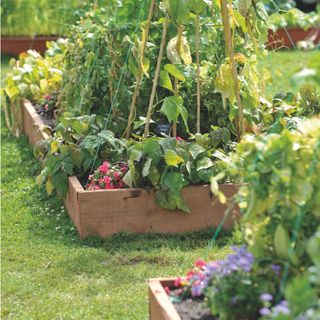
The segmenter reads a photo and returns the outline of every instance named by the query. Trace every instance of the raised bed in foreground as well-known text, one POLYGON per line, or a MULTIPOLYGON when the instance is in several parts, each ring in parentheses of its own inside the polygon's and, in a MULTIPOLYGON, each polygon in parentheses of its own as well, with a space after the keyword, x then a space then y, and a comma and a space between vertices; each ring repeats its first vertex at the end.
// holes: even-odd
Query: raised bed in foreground
POLYGON ((18 55, 22 52, 26 52, 27 50, 32 49, 37 51, 43 53, 47 50, 46 43, 48 41, 54 41, 58 39, 58 36, 38 36, 34 38, 30 37, 23 36, 17 37, 5 36, 1 36, 1 53, 3 54, 18 55))
MULTIPOLYGON (((98 236, 102 238, 106 238, 118 232, 147 233, 145 232, 168 233, 182 233, 214 227, 218 227, 224 217, 224 213, 227 208, 226 205, 222 205, 217 198, 212 196, 209 186, 190 186, 183 189, 182 194, 191 210, 190 214, 184 212, 179 210, 166 210, 155 203, 155 199, 154 190, 140 189, 94 190, 96 191, 84 190, 77 177, 69 177, 69 184, 68 195, 64 201, 68 212, 79 232, 80 238, 85 238, 89 236, 98 236)), ((238 210, 233 210, 224 223, 224 229, 231 229, 234 223, 235 219, 239 219, 240 215, 238 210)), ((231 184, 221 184, 220 188, 228 198, 234 195, 237 189, 235 185, 231 184)))
POLYGON ((148 280, 149 300, 149 320, 181 320, 181 318, 173 305, 164 289, 166 286, 170 288, 174 286, 174 278, 157 278, 148 280))
MULTIPOLYGON (((182 194, 191 210, 190 214, 177 210, 166 210, 155 203, 154 189, 132 189, 100 190, 90 191, 83 188, 77 177, 70 177, 67 197, 64 202, 70 216, 77 228, 80 238, 85 238, 89 236, 98 236, 102 238, 106 238, 118 232, 144 233, 148 232, 165 233, 181 233, 219 226, 224 216, 226 205, 221 204, 217 198, 212 195, 209 186, 190 186, 183 189, 182 194)), ((32 105, 29 101, 23 100, 22 106, 23 114, 23 129, 31 144, 35 145, 37 142, 48 138, 47 134, 41 131, 44 124, 32 105)), ((224 224, 224 229, 231 229, 235 220, 240 218, 239 210, 234 209, 229 215, 224 224)), ((227 197, 231 197, 238 190, 234 184, 225 184, 220 187, 227 197)))
POLYGON ((319 43, 320 39, 320 27, 314 27, 316 28, 311 28, 307 30, 304 30, 300 28, 294 28, 280 29, 275 32, 269 29, 267 46, 269 49, 288 48, 292 48, 294 44, 296 46, 299 41, 303 41, 308 40, 312 41, 315 44, 319 43))

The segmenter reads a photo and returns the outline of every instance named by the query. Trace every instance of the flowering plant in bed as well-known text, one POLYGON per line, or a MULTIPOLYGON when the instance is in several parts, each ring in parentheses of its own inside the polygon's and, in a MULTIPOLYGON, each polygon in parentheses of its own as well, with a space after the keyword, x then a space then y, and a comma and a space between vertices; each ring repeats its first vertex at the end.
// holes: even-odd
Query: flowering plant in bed
MULTIPOLYGON (((211 314, 222 319, 276 319, 280 320, 299 319, 319 319, 320 311, 320 249, 319 237, 320 223, 320 181, 318 172, 320 168, 320 120, 317 118, 300 123, 295 131, 284 130, 277 134, 272 133, 255 137, 251 136, 245 137, 229 160, 226 169, 240 184, 240 189, 236 196, 236 200, 243 214, 240 224, 240 228, 246 248, 234 249, 235 253, 228 256, 225 260, 207 263, 197 261, 196 269, 191 271, 185 279, 175 282, 180 288, 179 297, 202 297, 211 314)), ((216 179, 212 179, 212 190, 216 193, 218 188, 216 179)))
POLYGON ((98 168, 94 173, 94 174, 89 176, 87 185, 85 187, 90 190, 114 189, 118 189, 123 188, 126 186, 123 179, 128 170, 128 165, 122 162, 114 164, 110 164, 109 162, 105 161, 98 168))

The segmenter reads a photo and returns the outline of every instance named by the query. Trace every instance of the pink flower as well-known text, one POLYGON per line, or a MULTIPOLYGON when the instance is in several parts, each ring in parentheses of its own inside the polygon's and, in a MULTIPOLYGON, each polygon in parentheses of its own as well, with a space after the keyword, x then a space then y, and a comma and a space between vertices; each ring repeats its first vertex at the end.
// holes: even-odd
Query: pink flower
POLYGON ((103 161, 103 164, 99 166, 98 170, 102 173, 107 173, 108 169, 109 171, 109 166, 110 166, 109 162, 105 161, 104 163, 103 161))
POLYGON ((170 294, 170 290, 168 286, 165 286, 164 288, 165 292, 169 295, 170 294))
POLYGON ((206 262, 201 259, 197 259, 199 260, 196 260, 195 265, 197 268, 201 269, 206 266, 206 262))
POLYGON ((93 190, 101 190, 101 187, 96 185, 97 186, 94 186, 93 190))
POLYGON ((113 174, 113 176, 117 181, 120 177, 120 176, 119 172, 115 171, 113 174))
POLYGON ((47 100, 50 100, 51 98, 51 96, 50 95, 46 95, 43 97, 47 100))
POLYGON ((49 105, 47 103, 44 107, 44 108, 47 112, 49 109, 49 105))
POLYGON ((180 141, 184 141, 184 139, 178 136, 175 138, 175 140, 180 141))

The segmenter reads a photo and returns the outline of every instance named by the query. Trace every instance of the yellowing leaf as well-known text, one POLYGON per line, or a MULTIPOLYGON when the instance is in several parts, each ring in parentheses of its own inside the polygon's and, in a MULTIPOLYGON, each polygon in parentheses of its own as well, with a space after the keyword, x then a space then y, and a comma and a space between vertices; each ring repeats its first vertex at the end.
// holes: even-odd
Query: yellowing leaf
POLYGON ((235 99, 235 85, 232 74, 232 69, 230 63, 226 62, 220 66, 217 76, 215 80, 215 84, 216 88, 220 91, 224 100, 229 99, 231 103, 234 103, 235 99))
POLYGON ((53 190, 54 190, 54 186, 49 178, 46 182, 46 188, 48 195, 51 195, 53 190))
POLYGON ((40 87, 42 91, 45 91, 48 86, 48 81, 45 79, 41 79, 40 82, 40 87))
POLYGON ((165 160, 166 164, 170 166, 174 166, 177 167, 178 165, 179 164, 184 162, 183 158, 182 158, 175 152, 171 150, 167 150, 165 154, 165 160))
POLYGON ((59 146, 59 143, 56 141, 52 141, 50 145, 51 153, 51 154, 55 154, 58 150, 59 146))

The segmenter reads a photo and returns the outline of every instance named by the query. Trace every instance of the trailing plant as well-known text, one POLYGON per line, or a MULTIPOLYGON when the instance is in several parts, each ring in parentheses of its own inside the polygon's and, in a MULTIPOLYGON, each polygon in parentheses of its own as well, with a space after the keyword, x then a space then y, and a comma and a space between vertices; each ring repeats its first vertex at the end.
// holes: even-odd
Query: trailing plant
POLYGON ((36 103, 42 103, 45 99, 44 97, 60 90, 62 80, 63 68, 63 57, 66 44, 66 40, 60 39, 55 43, 48 43, 48 53, 43 57, 35 51, 29 49, 27 53, 20 53, 19 60, 11 59, 12 71, 8 73, 4 79, 4 88, 2 92, 2 96, 3 106, 5 114, 6 124, 12 133, 19 137, 21 130, 21 113, 19 99, 24 98, 28 99, 36 103))
POLYGON ((66 114, 62 118, 49 139, 41 142, 35 148, 35 155, 39 158, 43 158, 43 169, 37 179, 39 185, 45 183, 48 194, 51 194, 55 188, 61 196, 65 196, 68 189, 68 177, 75 175, 85 184, 87 177, 106 159, 110 159, 113 163, 122 160, 125 149, 125 142, 119 139, 115 138, 113 132, 101 129, 105 126, 104 119, 95 115, 75 117, 70 117, 66 114))
MULTIPOLYGON (((316 319, 319 315, 320 287, 319 274, 320 182, 318 172, 320 165, 320 121, 318 117, 301 123, 295 131, 284 129, 277 134, 266 134, 255 137, 246 135, 238 145, 236 151, 225 163, 227 173, 237 178, 240 188, 235 199, 243 215, 239 225, 246 247, 234 248, 235 253, 228 255, 225 259, 207 263, 201 260, 197 261, 194 269, 189 272, 186 278, 177 278, 175 285, 179 288, 175 290, 166 289, 174 303, 181 303, 185 298, 201 299, 205 301, 212 315, 224 319, 279 319, 316 319)), ((212 179, 212 191, 218 196, 217 181, 224 175, 220 172, 217 177, 212 179)))

